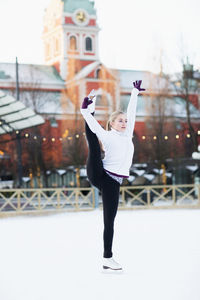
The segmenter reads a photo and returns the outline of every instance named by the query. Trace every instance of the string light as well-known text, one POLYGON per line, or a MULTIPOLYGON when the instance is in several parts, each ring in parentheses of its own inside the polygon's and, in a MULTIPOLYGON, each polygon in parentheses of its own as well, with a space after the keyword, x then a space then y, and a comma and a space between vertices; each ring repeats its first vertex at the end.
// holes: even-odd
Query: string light
MULTIPOLYGON (((69 131, 67 129, 65 132, 65 136, 64 134, 60 137, 58 139, 59 141, 63 141, 65 138, 69 140, 72 140, 73 138, 77 138, 77 139, 81 137, 86 135, 85 132, 77 134, 76 134, 73 136, 66 136, 69 131)), ((42 139, 43 142, 47 141, 47 139, 51 140, 52 142, 56 142, 56 138, 54 137, 43 137, 35 135, 36 136, 32 136, 33 140, 42 139)), ((142 135, 142 140, 157 140, 158 138, 158 136, 154 135, 146 135, 148 136, 142 135)), ((191 134, 189 133, 188 132, 185 136, 183 132, 181 135, 186 137, 187 138, 191 138, 191 134)), ((31 136, 31 134, 29 133, 25 133, 24 136, 26 138, 30 138, 31 136)), ((180 134, 174 134, 176 140, 180 139, 180 134)), ((163 136, 164 139, 167 140, 171 137, 168 136, 167 135, 163 136)), ((199 130, 195 132, 198 133, 196 134, 200 135, 200 130, 199 130)), ((18 134, 21 132, 18 130, 14 133, 18 134)), ((172 137, 171 134, 170 136, 172 137)))

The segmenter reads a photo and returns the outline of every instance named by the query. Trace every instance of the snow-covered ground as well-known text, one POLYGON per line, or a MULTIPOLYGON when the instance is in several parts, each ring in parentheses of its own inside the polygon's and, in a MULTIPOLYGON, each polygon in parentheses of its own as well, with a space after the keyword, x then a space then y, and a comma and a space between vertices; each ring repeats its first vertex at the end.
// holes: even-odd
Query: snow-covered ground
POLYGON ((6 218, 0 219, 0 300, 7 300, 130 300, 200 300, 200 210, 194 209, 189 210, 181 209, 173 210, 158 210, 119 211, 116 220, 115 233, 113 249, 115 258, 124 268, 124 274, 105 274, 101 273, 102 241, 102 210, 83 212, 70 212, 45 216, 29 216, 6 218))

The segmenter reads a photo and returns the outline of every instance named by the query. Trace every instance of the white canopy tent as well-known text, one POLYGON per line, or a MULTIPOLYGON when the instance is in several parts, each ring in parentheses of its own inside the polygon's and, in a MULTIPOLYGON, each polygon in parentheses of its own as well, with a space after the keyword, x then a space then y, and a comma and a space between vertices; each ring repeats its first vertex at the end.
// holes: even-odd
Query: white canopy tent
POLYGON ((13 131, 17 131, 32 127, 43 124, 45 122, 43 118, 39 115, 35 114, 35 112, 31 109, 26 107, 22 102, 18 101, 13 97, 4 93, 3 91, 0 91, 0 135, 1 135, 13 132, 13 131))

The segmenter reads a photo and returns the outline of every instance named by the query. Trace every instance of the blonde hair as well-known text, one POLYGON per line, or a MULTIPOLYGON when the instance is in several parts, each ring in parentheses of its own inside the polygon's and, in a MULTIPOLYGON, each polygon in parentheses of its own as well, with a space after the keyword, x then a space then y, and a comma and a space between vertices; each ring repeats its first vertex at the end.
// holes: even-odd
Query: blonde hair
POLYGON ((107 122, 106 129, 106 130, 110 131, 108 130, 111 130, 111 122, 115 121, 116 118, 121 114, 126 114, 122 111, 116 111, 112 113, 109 118, 107 122))

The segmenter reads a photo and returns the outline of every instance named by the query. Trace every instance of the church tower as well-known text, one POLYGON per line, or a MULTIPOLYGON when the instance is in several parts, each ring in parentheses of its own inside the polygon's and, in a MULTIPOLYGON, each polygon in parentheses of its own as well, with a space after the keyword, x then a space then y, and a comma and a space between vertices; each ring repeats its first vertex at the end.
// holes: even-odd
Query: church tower
POLYGON ((94 2, 87 0, 52 0, 45 12, 44 21, 43 39, 45 50, 45 63, 49 65, 54 65, 57 70, 65 81, 66 80, 69 67, 69 60, 75 60, 77 67, 77 72, 88 64, 99 60, 98 37, 99 29, 97 22, 96 11, 94 7, 94 2))

